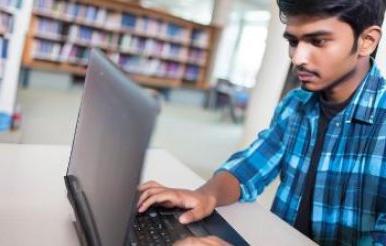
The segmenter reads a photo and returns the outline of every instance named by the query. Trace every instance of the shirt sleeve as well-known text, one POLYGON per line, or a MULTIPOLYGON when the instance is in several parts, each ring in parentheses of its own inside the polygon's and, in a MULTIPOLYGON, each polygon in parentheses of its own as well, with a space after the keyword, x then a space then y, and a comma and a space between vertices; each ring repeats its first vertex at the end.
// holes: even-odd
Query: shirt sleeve
POLYGON ((288 120, 287 120, 291 110, 291 100, 292 96, 288 95, 278 106, 275 111, 274 115, 269 128, 259 133, 257 139, 246 149, 232 155, 216 172, 227 171, 237 178, 240 183, 240 201, 245 202, 250 202, 256 200, 257 197, 271 181, 275 179, 280 170, 280 163, 285 151, 285 145, 283 142, 284 134, 288 120))

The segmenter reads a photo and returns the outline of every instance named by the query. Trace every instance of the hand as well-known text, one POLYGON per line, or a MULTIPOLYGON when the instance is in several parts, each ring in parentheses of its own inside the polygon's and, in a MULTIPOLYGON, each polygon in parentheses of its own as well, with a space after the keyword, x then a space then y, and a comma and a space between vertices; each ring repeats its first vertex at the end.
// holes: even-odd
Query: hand
POLYGON ((183 245, 192 246, 230 246, 230 244, 217 237, 213 236, 208 236, 206 237, 188 237, 182 240, 180 240, 174 243, 173 246, 185 246, 183 245))
POLYGON ((161 206, 169 208, 176 207, 186 209, 188 209, 188 211, 182 214, 179 218, 179 223, 185 224, 193 222, 201 219, 211 214, 216 206, 216 200, 214 197, 199 191, 194 191, 183 189, 175 189, 166 187, 161 185, 154 181, 150 181, 143 184, 139 186, 140 196, 139 200, 137 204, 138 212, 142 213, 148 209, 151 205, 157 204, 161 206))

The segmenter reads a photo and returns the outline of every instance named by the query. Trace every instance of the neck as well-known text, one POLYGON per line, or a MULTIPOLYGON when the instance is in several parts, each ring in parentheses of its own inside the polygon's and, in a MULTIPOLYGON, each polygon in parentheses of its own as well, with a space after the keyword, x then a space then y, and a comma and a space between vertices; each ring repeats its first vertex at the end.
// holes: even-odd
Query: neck
POLYGON ((370 68, 370 60, 367 58, 359 59, 359 60, 356 66, 350 71, 337 81, 334 84, 331 88, 329 88, 322 92, 322 97, 329 102, 334 103, 340 103, 345 101, 351 96, 361 83, 367 74, 370 68))

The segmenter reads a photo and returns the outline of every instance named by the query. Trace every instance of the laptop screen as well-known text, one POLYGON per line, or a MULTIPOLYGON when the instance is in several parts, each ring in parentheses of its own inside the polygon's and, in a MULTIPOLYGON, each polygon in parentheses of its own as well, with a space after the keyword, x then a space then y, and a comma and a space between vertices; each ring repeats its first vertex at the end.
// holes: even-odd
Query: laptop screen
POLYGON ((93 221, 102 245, 122 245, 125 239, 128 223, 135 209, 136 192, 144 159, 145 154, 158 110, 158 106, 155 101, 140 88, 131 81, 99 51, 93 50, 90 56, 83 95, 68 169, 67 176, 75 177, 81 190, 86 197, 93 221))

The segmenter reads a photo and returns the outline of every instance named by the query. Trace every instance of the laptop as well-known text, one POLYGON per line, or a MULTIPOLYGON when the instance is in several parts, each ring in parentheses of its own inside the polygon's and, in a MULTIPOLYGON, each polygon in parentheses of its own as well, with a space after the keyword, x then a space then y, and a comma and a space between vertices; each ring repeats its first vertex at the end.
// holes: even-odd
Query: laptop
POLYGON ((150 245, 170 245, 174 242, 187 236, 216 235, 235 245, 248 245, 240 235, 216 212, 202 221, 185 226, 179 223, 177 219, 182 210, 176 209, 167 209, 154 207, 142 214, 138 214, 136 210, 136 204, 138 197, 137 187, 140 180, 145 154, 159 110, 159 106, 155 99, 148 94, 131 80, 99 50, 93 49, 90 54, 83 94, 74 137, 71 154, 65 179, 68 198, 73 208, 76 219, 74 223, 81 244, 93 246, 150 245))

